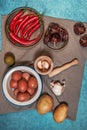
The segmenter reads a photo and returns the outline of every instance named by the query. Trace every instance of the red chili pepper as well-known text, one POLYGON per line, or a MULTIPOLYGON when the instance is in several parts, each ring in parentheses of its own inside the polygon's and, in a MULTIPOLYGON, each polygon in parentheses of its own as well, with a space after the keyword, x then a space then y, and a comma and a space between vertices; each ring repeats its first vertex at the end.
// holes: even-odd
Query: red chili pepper
MULTIPOLYGON (((40 37, 40 34, 35 38, 31 40, 26 40, 22 39, 17 36, 12 32, 9 33, 11 39, 15 41, 21 45, 27 45, 25 46, 30 45, 32 45, 39 41, 40 37)), ((14 44, 15 44, 15 43, 14 42, 14 44)))
POLYGON ((15 33, 17 36, 20 29, 23 25, 25 22, 26 24, 26 21, 32 16, 30 15, 24 15, 26 16, 25 19, 23 19, 21 23, 19 25, 15 33))
POLYGON ((12 32, 13 31, 15 34, 16 32, 16 30, 18 26, 22 21, 24 19, 25 19, 26 16, 24 14, 24 16, 20 18, 16 21, 15 22, 13 28, 12 32))
POLYGON ((27 40, 30 39, 31 35, 39 28, 40 28, 40 24, 38 24, 28 33, 27 40))
POLYGON ((18 25, 22 22, 23 18, 21 18, 16 21, 15 22, 12 30, 11 31, 15 33, 16 31, 16 29, 17 25, 18 25))
POLYGON ((34 16, 29 19, 29 20, 25 22, 25 25, 24 23, 20 31, 20 35, 22 36, 24 34, 21 34, 25 31, 24 30, 26 27, 28 25, 35 20, 38 20, 38 17, 33 15, 34 16))
POLYGON ((38 24, 39 24, 39 20, 37 20, 33 22, 26 28, 25 29, 23 32, 21 36, 22 38, 32 29, 38 24))
POLYGON ((10 24, 10 30, 12 31, 15 21, 24 13, 22 10, 20 11, 11 19, 10 24))

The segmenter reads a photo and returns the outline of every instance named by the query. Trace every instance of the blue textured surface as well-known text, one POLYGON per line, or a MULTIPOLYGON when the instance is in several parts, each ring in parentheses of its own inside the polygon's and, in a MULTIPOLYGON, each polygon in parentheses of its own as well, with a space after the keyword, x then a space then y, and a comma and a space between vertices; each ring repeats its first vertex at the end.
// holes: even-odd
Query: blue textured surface
MULTIPOLYGON (((57 124, 53 119, 53 117, 52 113, 48 113, 48 114, 42 116, 37 113, 37 111, 33 110, 26 111, 14 113, 4 114, 5 115, 0 115, 0 130, 16 130, 14 129, 21 130, 42 130, 40 129, 46 130, 50 130, 48 129, 55 130, 87 130, 86 126, 87 122, 87 83, 87 62, 86 62, 84 70, 84 74, 83 76, 81 93, 80 98, 77 115, 77 117, 76 121, 67 120, 61 124, 57 124)), ((37 10, 42 13, 45 9, 45 15, 52 16, 54 17, 67 19, 79 21, 87 22, 87 0, 63 0, 65 1, 59 0, 20 0, 0 0, 0 14, 5 15, 3 14, 7 14, 11 11, 17 7, 24 6, 27 4, 27 6, 35 8, 37 10)), ((0 38, 0 43, 1 43, 1 39, 0 38)), ((0 21, 1 23, 1 18, 0 21)), ((0 28, 1 30, 1 26, 0 28)), ((1 37, 1 33, 0 35, 1 37)), ((0 45, 1 48, 1 44, 0 45)))
POLYGON ((2 32, 1 34, 2 30, 1 32, 2 29, 1 24, 2 26, 1 22, 2 24, 2 19, 0 14, 0 50, 2 50, 2 32))

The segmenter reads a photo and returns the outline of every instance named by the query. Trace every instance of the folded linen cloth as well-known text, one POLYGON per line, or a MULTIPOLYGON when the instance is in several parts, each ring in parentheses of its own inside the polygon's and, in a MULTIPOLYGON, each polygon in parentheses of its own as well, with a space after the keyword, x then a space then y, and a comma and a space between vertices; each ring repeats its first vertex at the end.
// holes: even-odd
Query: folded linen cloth
MULTIPOLYGON (((38 45, 29 49, 21 49, 13 46, 7 38, 5 32, 5 24, 7 17, 8 16, 3 16, 2 19, 3 20, 2 25, 2 39, 3 43, 2 50, 0 54, 1 63, 2 69, 0 75, 1 73, 1 83, 2 81, 2 76, 6 69, 6 66, 3 59, 6 52, 12 51, 12 54, 13 52, 15 56, 17 61, 21 62, 26 61, 31 61, 33 60, 40 55, 50 55, 53 59, 54 63, 54 67, 59 66, 68 62, 69 62, 75 58, 77 58, 79 63, 76 66, 72 67, 66 71, 65 71, 58 75, 50 79, 48 76, 44 76, 43 79, 43 87, 44 85, 43 91, 47 92, 53 96, 54 100, 54 109, 59 103, 56 99, 55 97, 48 88, 51 80, 58 80, 62 81, 64 78, 66 81, 66 87, 63 95, 60 96, 59 99, 61 102, 64 101, 68 103, 69 105, 69 114, 68 112, 69 119, 75 120, 76 118, 76 114, 78 109, 78 105, 80 93, 81 86, 82 82, 83 70, 84 70, 85 58, 83 58, 83 57, 80 46, 76 43, 78 43, 78 37, 75 35, 73 35, 73 26, 75 22, 74 21, 64 20, 56 18, 44 16, 43 18, 44 22, 44 30, 45 32, 47 28, 49 24, 49 23, 54 21, 65 28, 66 28, 69 34, 69 40, 67 46, 62 50, 57 52, 50 49, 43 45, 43 38, 40 40, 38 45), (2 65, 3 63, 3 67, 2 65)), ((4 96, 3 97, 2 93, 0 94, 1 102, 0 113, 2 114, 6 113, 13 112, 21 111, 27 109, 35 109, 35 104, 31 107, 24 107, 18 108, 8 103, 4 96), (4 110, 3 108, 4 106, 4 110)))

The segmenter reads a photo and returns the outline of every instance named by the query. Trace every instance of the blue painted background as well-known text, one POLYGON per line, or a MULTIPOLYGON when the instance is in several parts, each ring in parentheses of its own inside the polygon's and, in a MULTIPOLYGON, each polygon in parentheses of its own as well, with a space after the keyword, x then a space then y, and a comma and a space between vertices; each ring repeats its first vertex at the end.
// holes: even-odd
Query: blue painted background
MULTIPOLYGON (((48 114, 42 116, 38 114, 36 110, 29 110, 21 112, 13 113, 11 113, 0 115, 0 130, 42 130, 40 129, 46 130, 50 130, 48 129, 55 130, 87 130, 86 123, 87 125, 87 62, 86 62, 84 70, 84 73, 82 83, 82 87, 81 91, 80 98, 77 115, 76 121, 67 120, 61 124, 57 124, 53 119, 53 117, 52 113, 48 113, 48 114)), ((66 19, 78 21, 87 22, 87 0, 47 0, 0 0, 0 24, 1 22, 1 15, 7 14, 17 7, 25 6, 26 5, 34 8, 41 13, 44 11, 45 11, 45 15, 51 16, 54 17, 66 19)), ((2 44, 1 37, 1 23, 0 26, 0 49, 1 47, 1 42, 2 44)))

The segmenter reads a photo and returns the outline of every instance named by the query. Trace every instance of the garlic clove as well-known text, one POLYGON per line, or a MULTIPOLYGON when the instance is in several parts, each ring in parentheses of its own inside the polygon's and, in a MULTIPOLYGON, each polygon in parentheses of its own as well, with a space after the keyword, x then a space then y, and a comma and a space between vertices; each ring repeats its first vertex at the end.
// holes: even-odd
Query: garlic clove
POLYGON ((48 69, 49 67, 49 63, 45 60, 43 61, 42 62, 42 66, 44 69, 48 69))
POLYGON ((62 86, 56 85, 52 88, 52 92, 53 91, 55 95, 60 96, 62 93, 62 86))
POLYGON ((39 62, 38 60, 37 67, 40 69, 44 68, 42 66, 42 61, 40 60, 39 62))

